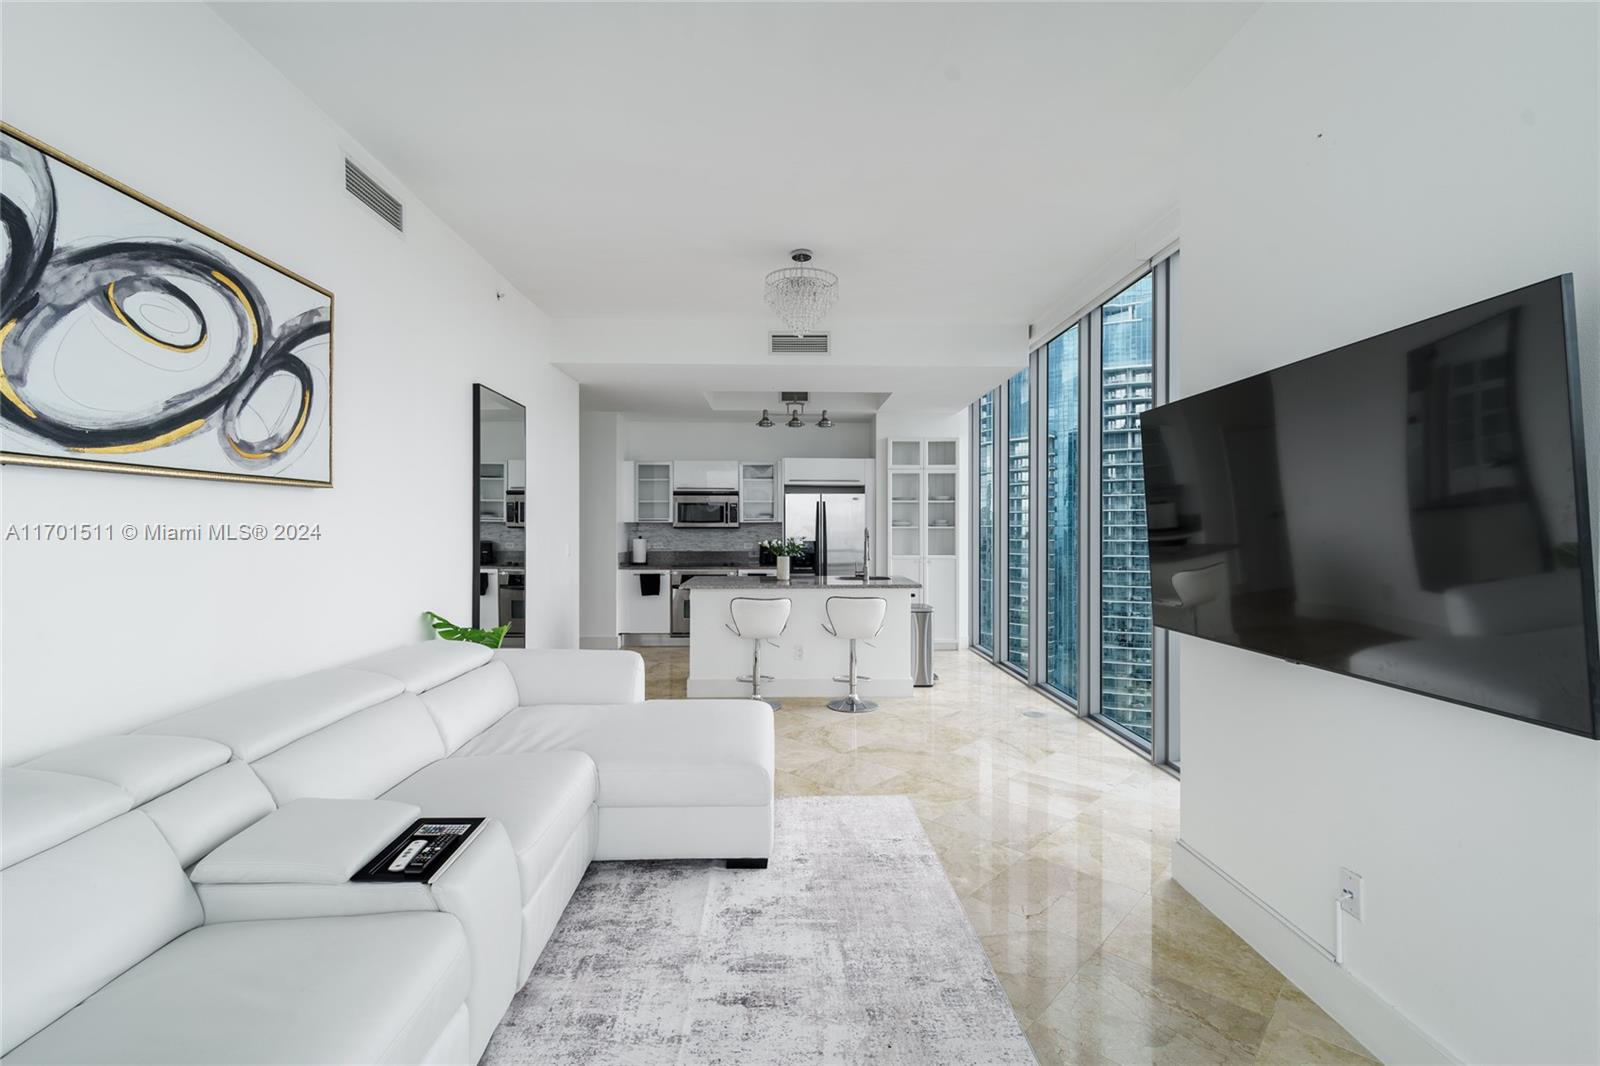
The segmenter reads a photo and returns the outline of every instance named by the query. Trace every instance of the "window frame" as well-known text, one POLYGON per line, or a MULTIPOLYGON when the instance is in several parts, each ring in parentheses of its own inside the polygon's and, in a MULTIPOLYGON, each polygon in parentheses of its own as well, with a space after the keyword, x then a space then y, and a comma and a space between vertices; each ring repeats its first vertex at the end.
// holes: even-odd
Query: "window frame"
POLYGON ((977 548, 984 523, 978 503, 979 403, 970 405, 973 506, 971 510, 970 643, 973 650, 1156 765, 1176 774, 1179 766, 1177 695, 1171 680, 1178 667, 1178 645, 1164 629, 1152 628, 1151 738, 1149 742, 1099 712, 1100 692, 1101 445, 1100 406, 1103 310, 1105 304, 1148 274, 1152 277, 1152 406, 1175 397, 1173 346, 1177 308, 1178 251, 1174 245, 1107 288, 1091 305, 1062 323, 1044 343, 1031 346, 1028 357, 1028 478, 1029 554, 1028 655, 1026 672, 1009 662, 1008 571, 1010 405, 1008 391, 1015 372, 988 394, 994 405, 994 503, 991 532, 995 548, 992 569, 993 648, 977 644, 981 579, 977 548), (1047 477, 1038 476, 1048 439, 1048 345, 1074 327, 1078 328, 1078 694, 1076 700, 1047 682, 1047 477))

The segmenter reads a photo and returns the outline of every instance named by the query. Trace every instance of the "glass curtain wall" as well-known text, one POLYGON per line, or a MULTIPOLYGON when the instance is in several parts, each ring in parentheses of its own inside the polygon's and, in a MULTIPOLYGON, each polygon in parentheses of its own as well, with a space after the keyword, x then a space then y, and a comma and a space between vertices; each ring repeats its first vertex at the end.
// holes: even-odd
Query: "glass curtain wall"
POLYGON ((1074 702, 1078 699, 1080 587, 1079 574, 1079 403, 1080 351, 1079 328, 1075 325, 1051 341, 1043 351, 1045 378, 1045 450, 1046 478, 1044 504, 1045 520, 1045 637, 1042 676, 1046 685, 1074 702))
POLYGON ((1149 563, 1146 530, 1142 450, 1138 414, 1153 406, 1155 385, 1154 276, 1147 274, 1101 306, 1100 439, 1100 687, 1099 714, 1148 743, 1152 737, 1152 637, 1149 563))
POLYGON ((1006 626, 1005 661, 1025 673, 1028 668, 1030 612, 1030 539, 1029 446, 1030 426, 1029 375, 1025 368, 1007 382, 1006 457, 1006 626))
POLYGON ((1173 255, 1156 261, 1119 290, 1081 313, 1046 344, 1031 351, 1026 369, 972 406, 975 511, 972 629, 975 648, 1165 765, 1177 764, 1178 728, 1176 698, 1161 686, 1173 648, 1153 627, 1144 491, 1145 465, 1167 461, 1164 455, 1143 453, 1138 416, 1167 395, 1177 258, 1173 255))
POLYGON ((974 476, 976 480, 976 564, 975 601, 976 619, 974 646, 992 657, 995 651, 996 488, 995 457, 997 402, 996 391, 982 396, 975 406, 975 449, 974 476))

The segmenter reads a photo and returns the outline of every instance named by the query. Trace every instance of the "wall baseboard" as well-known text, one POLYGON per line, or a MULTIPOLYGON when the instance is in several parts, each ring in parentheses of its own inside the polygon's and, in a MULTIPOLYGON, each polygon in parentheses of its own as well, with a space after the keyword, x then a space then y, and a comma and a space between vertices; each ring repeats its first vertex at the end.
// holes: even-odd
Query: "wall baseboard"
POLYGON ((587 650, 616 650, 621 646, 617 636, 613 635, 609 637, 601 636, 582 636, 579 640, 579 648, 587 650))
POLYGON ((1382 1062, 1455 1066, 1465 1061, 1424 1032, 1395 1006, 1346 967, 1336 966, 1327 950, 1182 839, 1174 849, 1172 871, 1177 882, 1312 999, 1382 1062))

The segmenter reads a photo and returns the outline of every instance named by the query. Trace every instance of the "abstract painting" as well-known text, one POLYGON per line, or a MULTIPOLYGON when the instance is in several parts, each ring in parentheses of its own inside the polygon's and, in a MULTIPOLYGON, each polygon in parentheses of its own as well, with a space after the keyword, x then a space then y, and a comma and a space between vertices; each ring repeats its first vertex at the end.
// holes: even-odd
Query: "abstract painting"
POLYGON ((0 462, 316 486, 332 484, 331 410, 333 294, 4 124, 0 126, 0 462))

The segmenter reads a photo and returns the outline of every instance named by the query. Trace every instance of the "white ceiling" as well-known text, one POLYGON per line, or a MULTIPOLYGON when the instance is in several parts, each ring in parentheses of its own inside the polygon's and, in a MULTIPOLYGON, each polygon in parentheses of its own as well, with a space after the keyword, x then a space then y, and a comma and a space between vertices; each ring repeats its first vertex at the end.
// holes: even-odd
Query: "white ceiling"
POLYGON ((803 244, 842 279, 834 321, 866 319, 1026 324, 1175 204, 1177 94, 1247 19, 1254 4, 707 4, 223 3, 219 13, 535 302, 556 317, 763 316, 761 277, 803 244))

